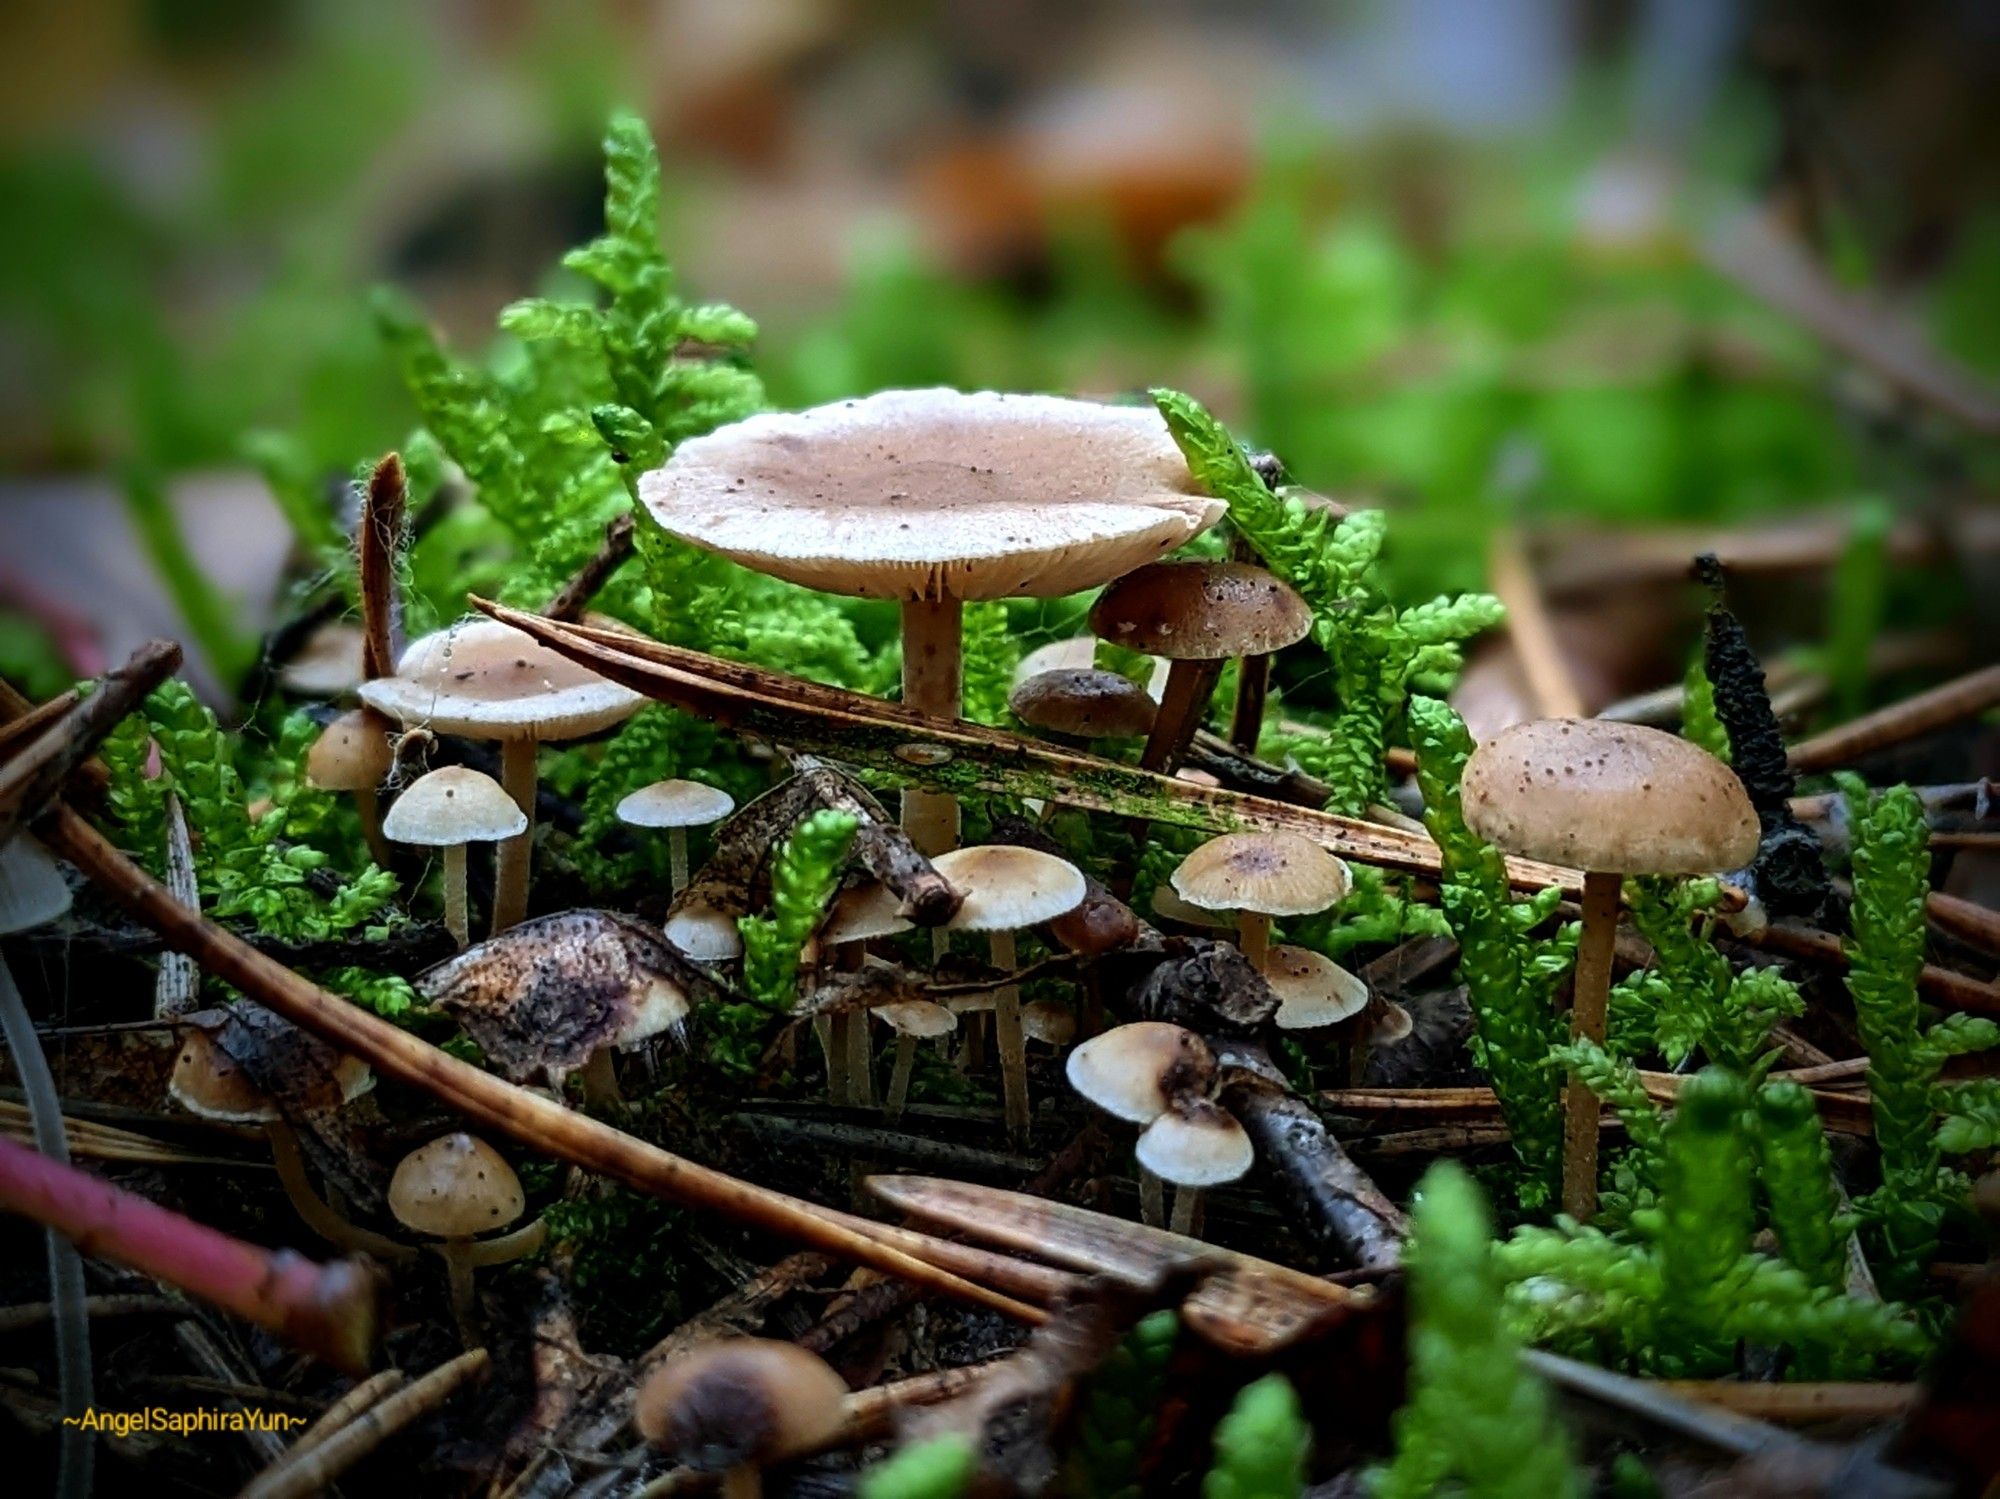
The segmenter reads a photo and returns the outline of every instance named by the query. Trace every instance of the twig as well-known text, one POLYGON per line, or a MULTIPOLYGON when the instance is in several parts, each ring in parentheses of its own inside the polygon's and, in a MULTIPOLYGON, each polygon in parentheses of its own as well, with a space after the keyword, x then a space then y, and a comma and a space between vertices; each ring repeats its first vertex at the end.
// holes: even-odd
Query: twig
POLYGON ((1940 929, 1960 941, 1989 955, 2000 956, 2000 912, 1985 906, 1942 891, 1931 891, 1927 897, 1926 910, 1929 919, 1940 929))
POLYGON ((1506 609, 1508 638, 1525 676, 1537 715, 1547 718, 1583 718, 1587 710, 1553 624, 1517 528, 1504 524, 1493 532, 1489 560, 1489 586, 1506 609))
POLYGON ((358 580, 363 634, 363 676, 367 681, 395 674, 400 616, 397 571, 404 543, 407 490, 400 455, 392 451, 376 465, 365 488, 356 536, 358 580))
POLYGON ((1795 744, 1788 752, 1788 763, 1795 772, 1806 773, 1834 769, 1888 747, 1905 742, 2000 705, 2000 665, 1992 665, 1970 673, 1795 744))
POLYGON ((317 1492, 408 1425, 439 1407, 470 1379, 484 1372, 489 1360, 485 1349, 478 1347, 442 1365, 374 1405, 324 1441, 300 1453, 295 1449, 263 1472, 240 1492, 239 1499, 299 1499, 317 1492))
POLYGON ((1658 1387, 1711 1406, 1763 1420, 1795 1422, 1890 1419, 1906 1412, 1914 1405, 1920 1389, 1916 1384, 1877 1382, 1804 1382, 1768 1383, 1733 1380, 1662 1380, 1658 1387))
MULTIPOLYGON (((200 911, 200 894, 191 836, 183 804, 177 792, 170 790, 165 795, 165 883, 173 896, 191 910, 200 911)), ((153 1012, 157 1019, 173 1020, 194 1010, 200 989, 200 971, 192 959, 181 953, 163 954, 156 971, 153 1012)))
POLYGON ((542 612, 548 618, 569 622, 579 617, 613 574, 633 554, 634 515, 628 510, 620 514, 607 524, 603 540, 598 549, 555 594, 542 612))
POLYGON ((285 1461, 292 1461, 327 1441, 363 1412, 385 1397, 401 1389, 408 1378, 401 1369, 389 1368, 362 1380, 326 1408, 286 1451, 285 1461))
MULTIPOLYGON (((129 1294, 125 1295, 98 1295, 85 1298, 84 1310, 90 1317, 161 1316, 176 1319, 191 1315, 191 1310, 181 1303, 159 1295, 129 1294)), ((0 1308, 0 1333, 11 1333, 38 1326, 50 1320, 54 1312, 48 1301, 0 1308)))
MULTIPOLYGON (((1728 939, 1844 972, 1848 965, 1848 953, 1836 934, 1788 922, 1774 921, 1760 929, 1728 939)), ((1918 973, 1919 990, 1940 1002, 1971 1013, 2000 1016, 2000 990, 1953 970, 1927 962, 1918 973)))

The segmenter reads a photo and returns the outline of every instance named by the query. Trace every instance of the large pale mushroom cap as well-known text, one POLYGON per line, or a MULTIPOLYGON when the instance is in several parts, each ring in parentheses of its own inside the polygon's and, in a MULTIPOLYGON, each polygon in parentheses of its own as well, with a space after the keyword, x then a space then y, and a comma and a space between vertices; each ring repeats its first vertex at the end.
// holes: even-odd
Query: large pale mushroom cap
POLYGON ((1755 857, 1759 839, 1759 821, 1739 778, 1728 766, 1687 740, 1658 729, 1598 719, 1549 719, 1515 725, 1478 747, 1466 765, 1461 785, 1464 814, 1473 831, 1508 853, 1597 872, 1631 874, 1699 874, 1741 868, 1755 857))
POLYGON ((729 815, 735 808, 734 800, 727 792, 700 782, 681 779, 668 779, 653 783, 629 794, 618 803, 615 813, 619 820, 633 826, 652 828, 683 828, 707 826, 729 815))
POLYGON ((528 826, 526 816, 498 782, 483 773, 463 766, 447 766, 423 775, 404 789, 383 820, 382 832, 394 842, 431 847, 446 847, 477 842, 494 842, 521 834, 528 826))
POLYGON ((643 1437, 691 1468, 708 1471, 775 1462, 831 1439, 842 1428, 847 1386, 822 1359, 795 1344, 755 1338, 730 1338, 709 1343, 666 1364, 641 1387, 634 1405, 634 1422, 643 1437))
POLYGON ((1244 910, 1272 916, 1298 916, 1322 911, 1348 895, 1352 880, 1344 863, 1311 840, 1287 832, 1247 832, 1222 835, 1200 846, 1175 869, 1170 879, 1176 894, 1192 905, 1212 910, 1244 910))
POLYGON ((1216 1065, 1212 1051, 1197 1033, 1167 1022, 1142 1021, 1115 1027, 1083 1042, 1066 1058, 1066 1077, 1077 1093, 1091 1103, 1122 1120, 1146 1125, 1165 1111, 1176 1097, 1204 1095, 1214 1080, 1216 1065))
POLYGON ((0 848, 0 935, 29 930, 57 920, 71 909, 72 894, 53 856, 34 838, 22 832, 0 848))
POLYGON ((1004 843, 951 850, 933 859, 933 866, 964 898, 947 930, 976 932, 1013 931, 1039 924, 1074 909, 1083 901, 1088 885, 1081 871, 1064 859, 1029 848, 1004 843))
POLYGON ((1311 1029, 1338 1023, 1363 1011, 1370 997, 1368 987, 1362 980, 1323 954, 1293 945, 1277 944, 1269 949, 1262 975, 1281 1003, 1272 1020, 1280 1030, 1311 1029))
POLYGON ((926 389, 888 391, 795 413, 763 413, 682 443, 666 466, 641 479, 641 498, 666 531, 766 574, 831 593, 899 600, 1061 595, 1092 588, 1170 552, 1221 517, 1226 506, 1201 493, 1156 411, 1041 396, 926 389))
POLYGON ((1090 628, 1100 637, 1126 647, 1171 660, 1211 660, 1270 653, 1301 640, 1312 628, 1312 609, 1296 591, 1272 573, 1250 564, 1231 562, 1154 563, 1123 576, 1102 593, 1089 613, 1090 628))
POLYGON ((388 1189, 388 1206, 398 1222, 415 1232, 448 1239, 467 1238, 512 1224, 525 1210, 525 1199, 518 1176, 502 1156, 487 1143, 461 1131, 432 1141, 409 1154, 397 1166, 388 1189))
POLYGON ((1140 1165, 1157 1177, 1181 1187, 1204 1188, 1235 1181, 1247 1173, 1254 1161, 1254 1149, 1247 1133, 1232 1115, 1204 1097, 1179 1098, 1140 1134, 1134 1152, 1140 1165))
POLYGON ((397 664, 397 675, 362 684, 358 694, 367 705, 408 725, 422 726, 435 732, 489 740, 567 740, 595 733, 620 723, 644 704, 644 698, 538 643, 517 629, 490 619, 472 617, 411 643, 397 664))

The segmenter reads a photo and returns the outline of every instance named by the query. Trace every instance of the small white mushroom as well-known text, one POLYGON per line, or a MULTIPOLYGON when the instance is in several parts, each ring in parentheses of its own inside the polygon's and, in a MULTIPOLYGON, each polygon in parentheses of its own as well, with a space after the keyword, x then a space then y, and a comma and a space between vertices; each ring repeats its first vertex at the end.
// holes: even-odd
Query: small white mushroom
POLYGON ((619 820, 634 827, 669 830, 672 893, 677 894, 687 885, 689 874, 687 829, 707 826, 724 819, 735 809, 734 799, 726 792, 700 782, 681 779, 666 779, 647 785, 621 799, 615 811, 619 820))
POLYGON ((395 842, 443 849, 445 922, 461 949, 470 941, 467 877, 468 844, 479 842, 497 843, 523 833, 529 821, 500 784, 477 770, 451 765, 425 774, 402 791, 382 825, 383 833, 395 842))

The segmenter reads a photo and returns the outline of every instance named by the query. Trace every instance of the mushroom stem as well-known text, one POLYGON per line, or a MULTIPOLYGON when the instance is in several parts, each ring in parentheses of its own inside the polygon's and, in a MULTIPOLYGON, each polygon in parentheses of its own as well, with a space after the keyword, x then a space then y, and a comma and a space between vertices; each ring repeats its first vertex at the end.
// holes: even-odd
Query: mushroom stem
POLYGON ((1165 1227, 1167 1219, 1164 1180, 1141 1165, 1139 1172, 1141 1211, 1141 1222, 1150 1227, 1165 1227))
POLYGON ((1201 723, 1224 662, 1220 660, 1174 660, 1171 665, 1152 732, 1148 738, 1140 762, 1143 769, 1169 775, 1185 753, 1201 723))
MULTIPOLYGON (((994 999, 994 1025, 1002 1072, 1004 1113, 1008 1135, 1017 1144, 1026 1140, 1031 1120, 1019 988, 1011 983, 997 990, 994 999)), ((1015 935, 1012 931, 994 931, 989 939, 992 965, 1004 972, 1012 972, 1017 962, 1015 935)))
POLYGON ((470 924, 467 885, 467 844, 456 843, 445 846, 444 855, 444 910, 446 927, 462 951, 469 945, 470 924))
POLYGON ((1239 658, 1236 689, 1228 735, 1230 742, 1245 753, 1254 755, 1261 737, 1261 729, 1269 687, 1271 655, 1262 654, 1239 658))
POLYGON ((1195 1187, 1177 1186, 1174 1197, 1170 1227, 1172 1232, 1198 1237, 1201 1229, 1203 1190, 1195 1187))
POLYGON ((624 1101, 617 1079, 611 1046, 603 1046, 596 1050, 580 1072, 584 1102, 589 1109, 600 1112, 622 1107, 624 1101))
POLYGON ((1262 973, 1267 964, 1270 936, 1272 923, 1269 915, 1247 910, 1240 911, 1239 938, 1240 950, 1253 968, 1262 973))
POLYGON ((914 1035, 899 1034, 896 1042, 893 1068, 886 1099, 885 1116, 890 1123, 899 1120, 905 1107, 912 1077, 918 1039, 914 1035))
POLYGON ((307 1175, 294 1131, 285 1120, 272 1120, 265 1127, 279 1181, 300 1219, 317 1235, 343 1248, 365 1252, 388 1264, 407 1259, 410 1252, 404 1245, 351 1222, 317 1194, 307 1175))
POLYGON ((838 1017, 833 1015, 822 1015, 814 1017, 813 1030, 824 1054, 827 1072, 827 1090, 828 1102, 833 1105, 844 1105, 847 1101, 846 1065, 847 1051, 839 1032, 838 1017))
MULTIPOLYGON (((1622 883, 1620 874, 1590 871, 1585 876, 1582 905, 1583 918, 1574 979, 1571 1018, 1571 1037, 1602 1043, 1606 1036, 1608 999, 1622 883)), ((1562 1202, 1565 1211, 1580 1222, 1590 1221, 1597 1207, 1598 1139, 1601 1105, 1596 1095, 1573 1073, 1566 1089, 1562 1202)))
POLYGON ((469 1270, 506 1263, 530 1255, 541 1248, 547 1237, 546 1221, 539 1217, 528 1223, 494 1238, 463 1241, 460 1256, 469 1270))
POLYGON ((761 1472, 755 1464, 743 1464, 726 1470, 721 1485, 722 1499, 761 1499, 761 1472))
MULTIPOLYGON (((962 630, 962 604, 955 598, 904 601, 902 608, 902 694, 905 705, 948 722, 960 717, 962 686, 961 640, 962 630)), ((928 856, 946 852, 958 845, 959 810, 956 798, 949 794, 910 789, 903 792, 902 825, 918 848, 928 856)))
POLYGON ((847 1071, 850 1104, 866 1108, 874 1105, 873 1054, 872 1040, 868 1027, 869 1017, 866 1010, 850 1010, 846 1014, 847 1071))
POLYGON ((473 1292, 474 1265, 470 1252, 473 1243, 470 1239, 453 1238, 431 1246, 446 1266, 451 1309, 462 1340, 468 1348, 480 1346, 473 1328, 474 1297, 473 1292))
POLYGON ((527 914, 530 868, 536 810, 537 772, 537 742, 529 738, 506 739, 501 746, 501 784, 529 822, 521 834, 501 842, 497 847, 495 886, 491 931, 496 935, 523 920, 527 914))
POLYGON ((689 861, 686 829, 678 825, 669 829, 670 873, 670 883, 671 893, 677 896, 689 881, 689 861))
POLYGON ((391 851, 382 830, 382 815, 379 795, 376 790, 369 788, 354 791, 352 795, 366 846, 373 861, 378 867, 386 870, 390 868, 391 851))

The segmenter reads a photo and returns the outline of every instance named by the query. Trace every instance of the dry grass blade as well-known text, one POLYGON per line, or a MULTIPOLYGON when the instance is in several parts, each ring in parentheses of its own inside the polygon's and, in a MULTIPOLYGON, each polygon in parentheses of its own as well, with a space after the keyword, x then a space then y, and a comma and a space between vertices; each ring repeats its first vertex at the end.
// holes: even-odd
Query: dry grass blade
POLYGON ((1851 721, 1796 744, 1788 751, 1788 763, 1794 771, 1804 773, 1839 768, 1862 756, 1922 736, 1950 724, 1982 713, 2000 703, 2000 665, 1992 665, 1965 675, 1851 721))
POLYGON ((1737 1380, 1660 1380, 1660 1388, 1721 1409, 1764 1420, 1787 1422, 1888 1419, 1904 1414, 1915 1405, 1921 1387, 1911 1383, 1841 1382, 1762 1383, 1737 1380))

